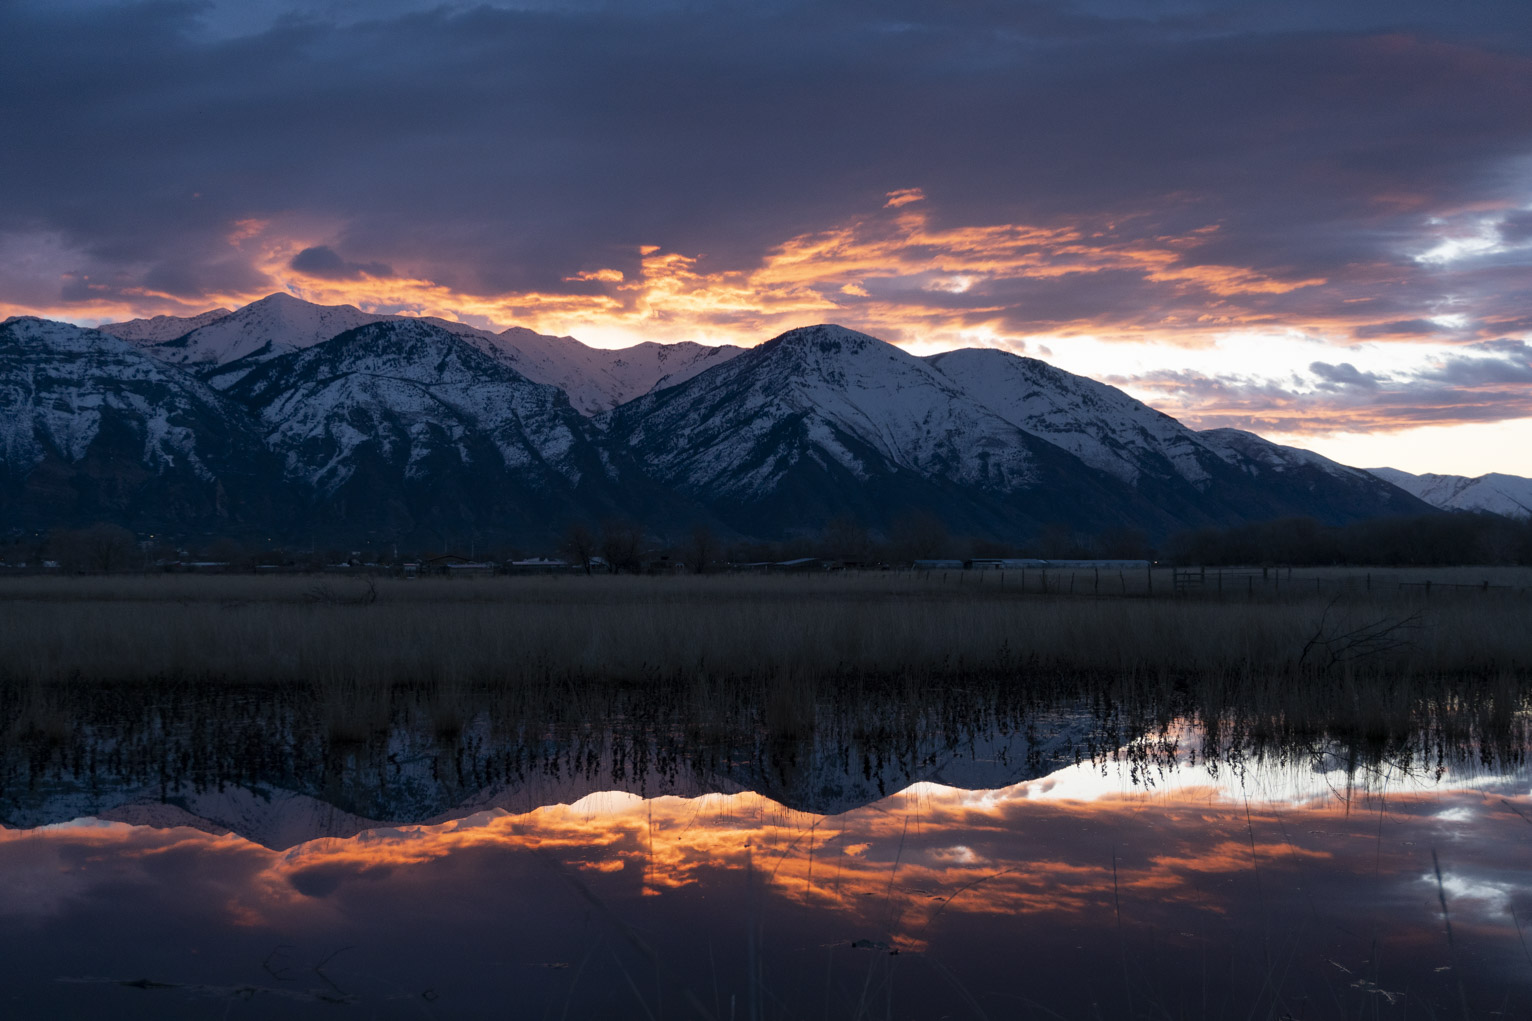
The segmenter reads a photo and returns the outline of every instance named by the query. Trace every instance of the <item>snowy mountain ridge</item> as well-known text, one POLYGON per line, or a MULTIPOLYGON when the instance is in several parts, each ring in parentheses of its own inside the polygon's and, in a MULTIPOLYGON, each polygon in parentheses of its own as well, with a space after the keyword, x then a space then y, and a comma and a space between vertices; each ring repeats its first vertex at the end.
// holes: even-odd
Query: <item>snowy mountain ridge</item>
POLYGON ((1436 474, 1414 474, 1391 468, 1372 468, 1369 472, 1401 488, 1431 505, 1444 510, 1477 511, 1493 513, 1512 518, 1532 518, 1532 479, 1502 473, 1490 473, 1476 477, 1436 474))
POLYGON ((585 416, 596 415, 661 385, 674 385, 742 350, 728 345, 714 347, 690 342, 663 344, 648 342, 622 349, 593 348, 571 337, 551 337, 517 326, 497 333, 446 319, 365 312, 351 305, 325 306, 309 303, 281 291, 233 311, 217 309, 192 318, 164 316, 104 326, 101 330, 134 342, 158 360, 191 368, 217 389, 228 389, 260 362, 314 346, 362 325, 389 320, 425 322, 455 334, 535 382, 551 384, 568 393, 572 405, 585 416))
POLYGON ((153 345, 173 340, 203 326, 208 325, 231 314, 231 309, 220 307, 191 317, 183 317, 164 315, 105 324, 96 327, 99 331, 137 344, 153 345))

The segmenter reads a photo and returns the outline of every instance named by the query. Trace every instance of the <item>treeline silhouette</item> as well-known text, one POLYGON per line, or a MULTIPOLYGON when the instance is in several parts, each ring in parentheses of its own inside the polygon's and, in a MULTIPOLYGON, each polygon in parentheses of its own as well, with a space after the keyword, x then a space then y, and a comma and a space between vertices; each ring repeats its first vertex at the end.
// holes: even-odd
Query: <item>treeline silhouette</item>
POLYGON ((1532 519, 1515 520, 1490 513, 1456 512, 1414 516, 1370 519, 1343 525, 1327 525, 1311 518, 1286 518, 1223 529, 1200 529, 1172 535, 1161 549, 1161 558, 1183 565, 1230 565, 1279 564, 1301 566, 1343 565, 1394 566, 1507 565, 1532 564, 1532 519))
POLYGON ((733 540, 702 526, 676 528, 669 536, 626 519, 570 523, 558 538, 535 546, 512 546, 446 539, 434 550, 402 549, 391 544, 359 544, 360 548, 280 548, 218 536, 175 543, 108 524, 0 540, 0 569, 51 567, 67 573, 113 573, 153 570, 178 561, 203 561, 237 571, 274 567, 318 571, 333 565, 381 566, 450 553, 498 563, 527 556, 555 556, 588 570, 594 562, 604 572, 641 573, 665 562, 689 573, 705 573, 734 565, 811 558, 846 567, 900 566, 922 558, 1031 557, 1046 559, 1150 559, 1180 565, 1407 566, 1532 565, 1532 519, 1515 520, 1488 513, 1453 512, 1368 520, 1333 526, 1311 518, 1285 518, 1227 528, 1207 528, 1180 532, 1155 545, 1142 531, 1124 528, 1097 533, 1079 532, 1062 523, 1049 525, 1032 536, 1006 543, 951 534, 937 517, 926 512, 901 516, 885 531, 873 531, 851 516, 831 520, 819 533, 771 543, 733 540))

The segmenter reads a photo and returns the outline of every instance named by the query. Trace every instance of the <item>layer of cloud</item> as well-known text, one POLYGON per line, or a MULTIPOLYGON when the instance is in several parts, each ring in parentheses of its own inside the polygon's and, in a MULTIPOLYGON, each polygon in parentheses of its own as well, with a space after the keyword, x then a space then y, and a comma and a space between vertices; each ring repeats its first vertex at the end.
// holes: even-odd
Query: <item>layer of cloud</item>
POLYGON ((1156 406, 1198 428, 1228 427, 1292 435, 1385 432, 1430 426, 1499 422, 1532 417, 1532 346, 1516 339, 1481 343, 1429 359, 1407 371, 1391 374, 1365 372, 1350 364, 1311 363, 1307 372, 1280 379, 1243 375, 1218 375, 1186 370, 1149 372, 1113 381, 1149 398, 1156 406))
POLYGON ((516 325, 608 343, 687 339, 752 343, 802 322, 832 320, 925 348, 977 343, 1064 351, 1072 337, 1164 345, 1163 396, 1202 422, 1475 420, 1524 412, 1516 366, 1468 344, 1532 335, 1532 7, 1419 1, 1264 5, 1198 0, 1147 17, 1141 5, 1116 2, 926 5, 911 0, 734 4, 522 2, 139 3, 25 0, 0 7, 0 58, 16 88, 0 93, 8 144, 0 149, 0 310, 99 320, 236 305, 281 288, 315 300, 516 325), (1180 371, 1175 353, 1240 335, 1289 332, 1328 340, 1335 349, 1292 366, 1303 382, 1180 371), (1405 380, 1380 378, 1350 347, 1436 343, 1435 368, 1405 380))

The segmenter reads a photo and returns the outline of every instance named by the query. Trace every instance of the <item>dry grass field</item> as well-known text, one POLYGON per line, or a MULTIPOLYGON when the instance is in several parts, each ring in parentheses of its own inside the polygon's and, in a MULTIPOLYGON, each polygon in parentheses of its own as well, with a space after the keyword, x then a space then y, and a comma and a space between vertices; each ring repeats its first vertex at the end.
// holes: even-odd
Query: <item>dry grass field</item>
POLYGON ((164 575, 0 578, 0 676, 14 682, 101 681, 494 684, 859 677, 939 679, 943 677, 1097 675, 1520 675, 1532 667, 1532 571, 1476 568, 1455 570, 1325 570, 1282 572, 1280 579, 1225 571, 1179 591, 1168 569, 1155 572, 1152 596, 1145 571, 1101 581, 1091 571, 1055 572, 1048 578, 962 572, 896 572, 802 576, 564 577, 437 579, 164 575))

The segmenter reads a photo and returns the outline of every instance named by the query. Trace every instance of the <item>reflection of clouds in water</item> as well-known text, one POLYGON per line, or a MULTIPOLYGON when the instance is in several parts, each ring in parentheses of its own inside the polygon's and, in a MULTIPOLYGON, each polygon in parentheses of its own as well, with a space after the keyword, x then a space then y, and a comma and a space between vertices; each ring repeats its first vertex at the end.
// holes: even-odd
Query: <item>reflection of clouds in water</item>
MULTIPOLYGON (((1471 876, 1443 868, 1440 891, 1447 900, 1449 912, 1454 916, 1470 915, 1478 922, 1492 922, 1506 919, 1512 907, 1512 898, 1517 895, 1526 896, 1529 892, 1526 883, 1494 880, 1471 876)), ((1437 892, 1437 877, 1434 871, 1421 877, 1421 882, 1429 885, 1432 893, 1437 892)))
POLYGON ((1241 909, 1234 894, 1209 894, 1218 884, 1250 877, 1324 877, 1341 887, 1360 874, 1395 875, 1411 884, 1447 822, 1484 845, 1479 873, 1466 873, 1455 863, 1446 876, 1448 896, 1492 905, 1503 914, 1515 881, 1494 878, 1500 864, 1484 833, 1509 827, 1513 840, 1529 827, 1510 811, 1477 812, 1455 792, 1400 791, 1371 811, 1338 797, 1272 804, 1234 797, 1227 786, 1178 784, 1146 794, 1099 786, 1090 798, 1063 799, 1062 791, 1088 791, 1100 772, 1083 768, 1072 772, 1090 784, 1057 774, 1045 781, 978 793, 923 783, 873 806, 828 818, 792 811, 756 793, 648 799, 613 791, 519 815, 488 812, 439 826, 409 826, 370 830, 352 839, 322 839, 276 853, 233 837, 101 823, 0 834, 0 857, 22 891, 0 909, 10 915, 55 913, 94 895, 104 882, 155 882, 158 861, 191 855, 198 865, 185 882, 206 887, 206 901, 228 905, 228 921, 246 925, 326 908, 354 889, 380 890, 412 870, 454 856, 531 851, 597 883, 618 882, 647 895, 711 888, 729 874, 751 869, 781 897, 810 908, 848 912, 868 923, 896 908, 906 946, 920 945, 924 927, 939 915, 1073 914, 1080 919, 1104 917, 1119 896, 1219 917, 1241 909), (83 859, 98 863, 88 872, 73 867, 83 859))

